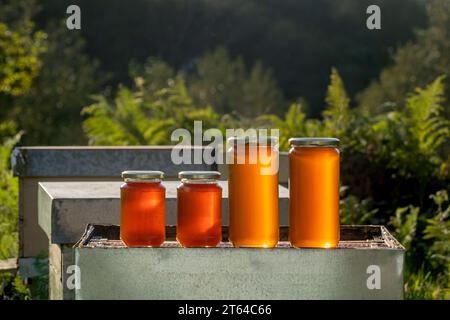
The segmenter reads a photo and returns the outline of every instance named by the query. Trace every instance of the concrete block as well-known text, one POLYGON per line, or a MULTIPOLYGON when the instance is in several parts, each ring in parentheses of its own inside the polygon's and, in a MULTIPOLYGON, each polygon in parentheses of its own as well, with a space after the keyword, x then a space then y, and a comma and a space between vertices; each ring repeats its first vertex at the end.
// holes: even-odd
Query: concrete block
MULTIPOLYGON (((83 233, 87 224, 91 223, 106 224, 120 224, 120 187, 123 182, 110 181, 112 182, 47 182, 39 183, 39 193, 38 210, 39 224, 53 244, 68 244, 77 242, 83 233)), ((176 189, 180 181, 164 181, 163 183, 166 188, 166 225, 176 225, 176 189)), ((280 225, 288 225, 288 191, 285 187, 279 186, 279 201, 280 225)), ((222 217, 223 225, 228 225, 228 186, 227 181, 219 181, 222 191, 222 217)))
MULTIPOLYGON (((189 164, 177 165, 172 162, 171 155, 173 147, 169 146, 144 146, 140 147, 23 147, 15 148, 11 156, 11 161, 13 172, 16 176, 27 177, 119 177, 122 171, 127 170, 163 170, 168 177, 176 177, 179 171, 184 170, 217 170, 217 165, 195 164, 189 164)), ((192 147, 192 149, 199 148, 203 149, 206 147, 192 147)))
POLYGON ((14 174, 19 177, 19 268, 23 268, 23 273, 34 274, 27 259, 47 253, 49 240, 38 224, 38 183, 48 181, 121 181, 120 173, 125 170, 133 169, 140 170, 164 170, 168 179, 176 180, 178 171, 187 170, 217 170, 217 165, 173 165, 170 157, 172 146, 129 146, 127 147, 22 147, 14 149, 10 159, 14 174))

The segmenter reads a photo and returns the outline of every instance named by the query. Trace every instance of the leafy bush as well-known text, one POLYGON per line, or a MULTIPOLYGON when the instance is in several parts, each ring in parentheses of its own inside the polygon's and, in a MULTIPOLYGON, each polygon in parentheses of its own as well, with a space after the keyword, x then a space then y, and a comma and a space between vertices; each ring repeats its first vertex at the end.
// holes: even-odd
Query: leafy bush
POLYGON ((149 144, 154 145, 171 144, 170 135, 176 128, 186 128, 193 131, 193 120, 202 120, 204 129, 221 127, 221 117, 209 107, 201 108, 195 107, 189 95, 183 79, 177 78, 169 83, 167 87, 149 94, 145 90, 143 79, 138 85, 137 91, 133 92, 124 86, 120 88, 112 104, 103 96, 95 96, 95 103, 83 109, 83 114, 87 117, 83 125, 85 131, 89 138, 89 143, 93 145, 142 145, 149 144))
POLYGON ((41 32, 33 32, 33 24, 28 21, 18 30, 11 30, 7 24, 0 22, 0 93, 8 94, 14 96, 18 96, 24 93, 31 87, 32 81, 37 75, 41 66, 41 62, 39 56, 45 49, 45 34, 41 32))
POLYGON ((446 286, 448 291, 450 288, 450 218, 449 220, 450 212, 450 205, 447 190, 442 190, 431 196, 437 208, 437 209, 432 217, 426 220, 426 226, 423 232, 423 239, 432 241, 427 251, 427 257, 433 270, 438 272, 442 276, 442 280, 446 286), (445 204, 448 207, 444 207, 445 204))
POLYGON ((412 273, 406 272, 405 275, 406 282, 405 285, 405 299, 423 300, 436 299, 448 299, 450 298, 435 280, 433 280, 432 275, 430 271, 426 272, 422 267, 418 272, 412 273))
MULTIPOLYGON (((0 260, 10 258, 17 257, 18 253, 18 187, 17 178, 13 177, 9 167, 9 159, 12 148, 20 139, 22 132, 17 132, 16 123, 10 122, 0 122, 0 217, 0 260)), ((29 299, 29 290, 17 274, 5 273, 0 273, 0 300, 7 299, 29 299)))
POLYGON ((9 159, 12 148, 17 143, 21 136, 21 132, 17 132, 16 125, 11 122, 0 123, 0 139, 1 143, 0 148, 0 259, 6 259, 12 257, 16 257, 18 253, 18 186, 17 179, 13 177, 11 172, 9 169, 9 159))
POLYGON ((396 216, 391 218, 391 224, 394 228, 395 237, 404 245, 407 250, 406 262, 406 276, 405 293, 407 298, 425 299, 446 298, 450 298, 450 222, 449 218, 450 212, 450 204, 448 201, 448 194, 446 190, 441 190, 430 196, 435 205, 427 212, 421 212, 420 208, 411 206, 397 209, 396 216))
POLYGON ((28 289, 21 279, 17 274, 4 273, 0 273, 0 300, 30 300, 30 294, 28 289))
POLYGON ((361 225, 369 223, 373 220, 374 215, 378 212, 378 209, 371 209, 370 199, 365 199, 361 200, 355 196, 348 193, 348 187, 340 187, 340 208, 339 212, 340 216, 340 223, 346 225, 361 225))

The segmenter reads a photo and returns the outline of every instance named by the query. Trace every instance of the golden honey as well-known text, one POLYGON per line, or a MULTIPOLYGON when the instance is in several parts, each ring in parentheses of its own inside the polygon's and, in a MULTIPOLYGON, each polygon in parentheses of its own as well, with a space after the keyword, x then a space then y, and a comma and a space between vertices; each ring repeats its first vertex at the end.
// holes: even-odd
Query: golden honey
POLYGON ((230 141, 229 158, 233 160, 229 167, 229 212, 230 216, 229 227, 229 235, 230 241, 236 247, 251 247, 270 248, 276 246, 279 236, 278 199, 278 162, 279 152, 274 138, 270 139, 260 139, 256 142, 242 141, 235 139, 230 141), (238 146, 238 142, 243 144, 238 146))
POLYGON ((340 140, 331 138, 294 138, 289 140, 291 147, 289 154, 289 192, 290 196, 289 205, 289 240, 294 247, 317 248, 336 248, 339 241, 339 187, 340 153, 336 146, 340 140))

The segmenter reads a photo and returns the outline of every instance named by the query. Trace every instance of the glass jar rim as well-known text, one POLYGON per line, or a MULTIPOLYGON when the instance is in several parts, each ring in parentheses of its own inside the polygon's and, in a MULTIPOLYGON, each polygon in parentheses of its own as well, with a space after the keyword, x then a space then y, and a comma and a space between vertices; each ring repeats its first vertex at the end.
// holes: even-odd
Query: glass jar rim
POLYGON ((340 140, 336 138, 326 137, 295 137, 289 139, 289 145, 294 146, 314 146, 333 147, 338 147, 340 143, 340 140))
POLYGON ((179 179, 184 180, 182 179, 189 180, 216 180, 220 179, 221 175, 221 173, 217 171, 180 171, 178 175, 179 179))
POLYGON ((133 171, 129 170, 127 171, 123 171, 121 175, 125 182, 156 182, 162 180, 164 177, 164 173, 161 171, 141 171, 135 170, 133 171))
POLYGON ((228 143, 233 145, 238 144, 251 144, 270 145, 276 145, 278 142, 278 138, 274 136, 234 136, 227 139, 228 143))

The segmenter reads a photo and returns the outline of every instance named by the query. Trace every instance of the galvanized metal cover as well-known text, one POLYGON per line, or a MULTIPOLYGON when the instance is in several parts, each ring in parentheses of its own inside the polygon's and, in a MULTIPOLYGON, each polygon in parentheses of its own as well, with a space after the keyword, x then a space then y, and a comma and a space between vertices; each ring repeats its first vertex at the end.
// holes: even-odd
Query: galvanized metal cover
MULTIPOLYGON (((217 248, 180 248, 174 241, 168 241, 162 248, 127 248, 119 241, 119 226, 89 225, 85 234, 75 247, 75 263, 79 271, 79 286, 75 291, 75 299, 403 299, 403 269, 404 249, 383 226, 343 226, 341 230, 342 240, 338 249, 292 249, 286 241, 281 241, 278 247, 273 249, 255 249, 233 248, 226 242, 217 248)), ((173 239, 175 227, 167 227, 169 238, 173 239)), ((285 240, 287 228, 283 228, 280 233, 281 239, 285 240)), ((224 227, 225 240, 227 231, 224 227)))

